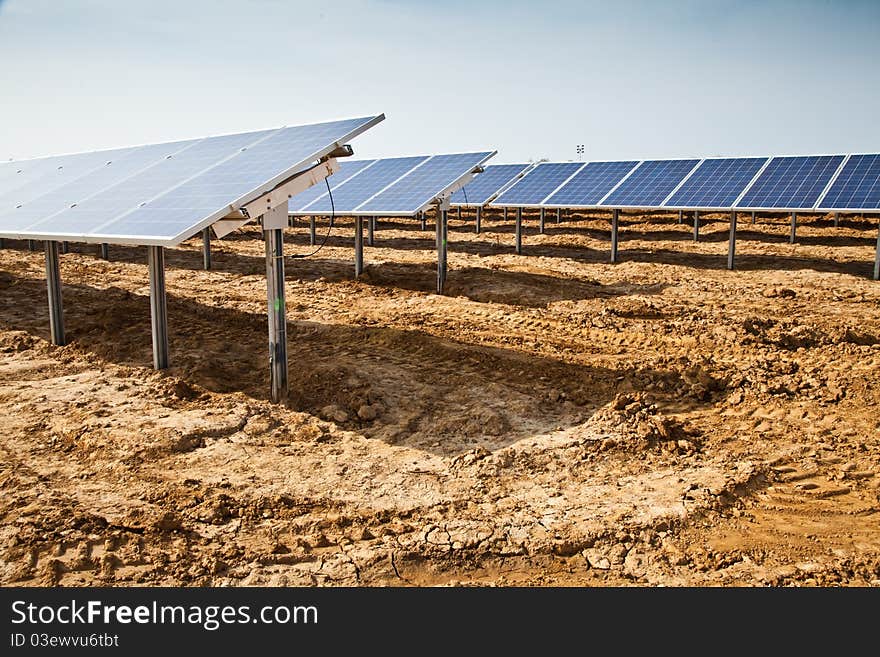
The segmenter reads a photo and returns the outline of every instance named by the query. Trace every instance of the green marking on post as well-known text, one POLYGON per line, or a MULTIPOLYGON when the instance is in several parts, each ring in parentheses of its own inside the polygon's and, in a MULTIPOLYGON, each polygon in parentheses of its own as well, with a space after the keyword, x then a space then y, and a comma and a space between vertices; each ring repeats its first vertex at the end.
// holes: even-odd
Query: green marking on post
POLYGON ((275 312, 279 312, 281 308, 281 300, 278 298, 276 298, 274 303, 275 307, 275 312))

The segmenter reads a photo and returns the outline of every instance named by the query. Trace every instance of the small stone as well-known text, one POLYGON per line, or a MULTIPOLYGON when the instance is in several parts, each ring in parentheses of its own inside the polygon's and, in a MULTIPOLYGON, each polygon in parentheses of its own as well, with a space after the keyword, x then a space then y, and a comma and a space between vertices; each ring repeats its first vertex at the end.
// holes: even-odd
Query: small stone
POLYGON ((333 404, 323 407, 320 411, 320 415, 326 419, 341 424, 347 422, 349 418, 348 413, 337 405, 333 404))
POLYGON ((375 406, 365 404, 360 406, 358 410, 357 414, 360 419, 364 421, 370 421, 374 420, 377 416, 377 412, 375 406))

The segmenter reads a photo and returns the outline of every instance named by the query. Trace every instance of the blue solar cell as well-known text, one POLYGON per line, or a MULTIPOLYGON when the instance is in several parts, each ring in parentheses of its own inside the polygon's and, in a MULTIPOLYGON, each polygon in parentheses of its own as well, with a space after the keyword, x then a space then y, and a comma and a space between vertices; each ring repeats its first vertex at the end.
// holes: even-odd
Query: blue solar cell
POLYGON ((660 207, 663 202, 700 161, 696 159, 685 160, 655 160, 642 162, 629 177, 618 186, 600 205, 608 207, 633 207, 651 208, 660 207))
POLYGON ((836 171, 844 159, 843 155, 827 156, 774 157, 743 197, 737 204, 737 208, 807 210, 813 207, 836 171))
POLYGON ((556 192, 544 201, 545 205, 568 207, 593 207, 638 164, 638 161, 620 161, 618 162, 589 162, 556 192))
POLYGON ((339 162, 339 170, 327 179, 326 183, 322 181, 296 195, 289 200, 289 211, 293 213, 301 209, 319 198, 328 195, 327 183, 329 184, 331 191, 373 163, 378 160, 345 160, 339 162))
POLYGON ((72 181, 36 197, 32 201, 23 203, 20 207, 0 212, 0 227, 9 224, 40 226, 51 225, 54 216, 74 204, 85 202, 89 197, 118 183, 146 168, 195 143, 195 141, 187 141, 138 147, 129 150, 110 160, 104 159, 103 165, 72 181))
MULTIPOLYGON (((382 159, 340 185, 333 192, 333 207, 336 213, 341 214, 353 212, 368 199, 410 171, 416 166, 426 161, 429 156, 411 156, 405 157, 382 159)), ((323 196, 312 203, 303 207, 301 211, 307 214, 328 214, 332 211, 329 196, 323 196)))
POLYGON ((665 204, 665 207, 706 209, 727 208, 732 206, 767 161, 766 157, 754 158, 715 158, 705 160, 665 204))
POLYGON ((867 155, 852 155, 844 166, 825 196, 819 203, 818 208, 832 210, 869 210, 880 209, 880 155, 874 154, 867 155))
POLYGON ((415 213, 494 154, 491 152, 476 152, 433 156, 426 162, 357 208, 358 212, 415 213))
POLYGON ((522 178, 496 198, 490 205, 497 206, 539 205, 564 182, 584 165, 583 163, 541 163, 527 173, 522 178))
POLYGON ((526 169, 528 168, 529 164, 503 164, 486 166, 484 171, 476 175, 464 188, 457 191, 450 197, 450 204, 455 205, 483 205, 526 169))

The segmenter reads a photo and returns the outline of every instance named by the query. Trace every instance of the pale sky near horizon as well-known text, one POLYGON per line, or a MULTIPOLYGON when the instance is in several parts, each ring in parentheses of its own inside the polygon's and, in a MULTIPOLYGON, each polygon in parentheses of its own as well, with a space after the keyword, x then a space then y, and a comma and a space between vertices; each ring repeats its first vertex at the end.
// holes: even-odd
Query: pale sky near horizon
POLYGON ((109 0, 0 0, 0 161, 251 130, 385 112, 386 120, 353 142, 356 158, 497 149, 496 162, 578 159, 576 144, 585 144, 585 159, 880 152, 877 114, 880 107, 880 1, 744 1, 696 0, 591 2, 336 0, 332 2, 161 0, 134 3, 109 0))

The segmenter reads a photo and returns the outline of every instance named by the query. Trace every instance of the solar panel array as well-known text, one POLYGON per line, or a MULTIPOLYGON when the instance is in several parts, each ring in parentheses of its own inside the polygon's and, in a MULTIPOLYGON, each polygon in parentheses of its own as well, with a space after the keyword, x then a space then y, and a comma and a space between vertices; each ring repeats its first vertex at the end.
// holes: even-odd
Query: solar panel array
POLYGON ((373 160, 362 166, 361 161, 345 162, 338 173, 331 177, 331 193, 327 193, 326 186, 317 197, 305 203, 300 202, 298 197, 294 197, 289 204, 289 213, 296 215, 326 215, 333 211, 339 214, 357 215, 412 216, 424 209, 438 197, 446 193, 470 175, 495 153, 495 151, 443 155, 402 157, 373 160), (351 165, 360 167, 358 171, 345 177, 342 182, 332 181, 336 176, 347 171, 351 165))
POLYGON ((521 174, 525 172, 531 165, 527 164, 499 164, 486 166, 484 171, 476 175, 473 180, 460 190, 456 191, 450 198, 450 205, 475 206, 483 206, 501 192, 521 174))
POLYGON ((178 142, 7 163, 0 170, 0 237, 174 246, 309 166, 384 118, 380 115, 309 125, 291 127, 178 142))
POLYGON ((618 208, 659 209, 802 211, 857 211, 868 212, 880 210, 880 154, 723 158, 575 163, 540 163, 488 204, 492 207, 618 208))

